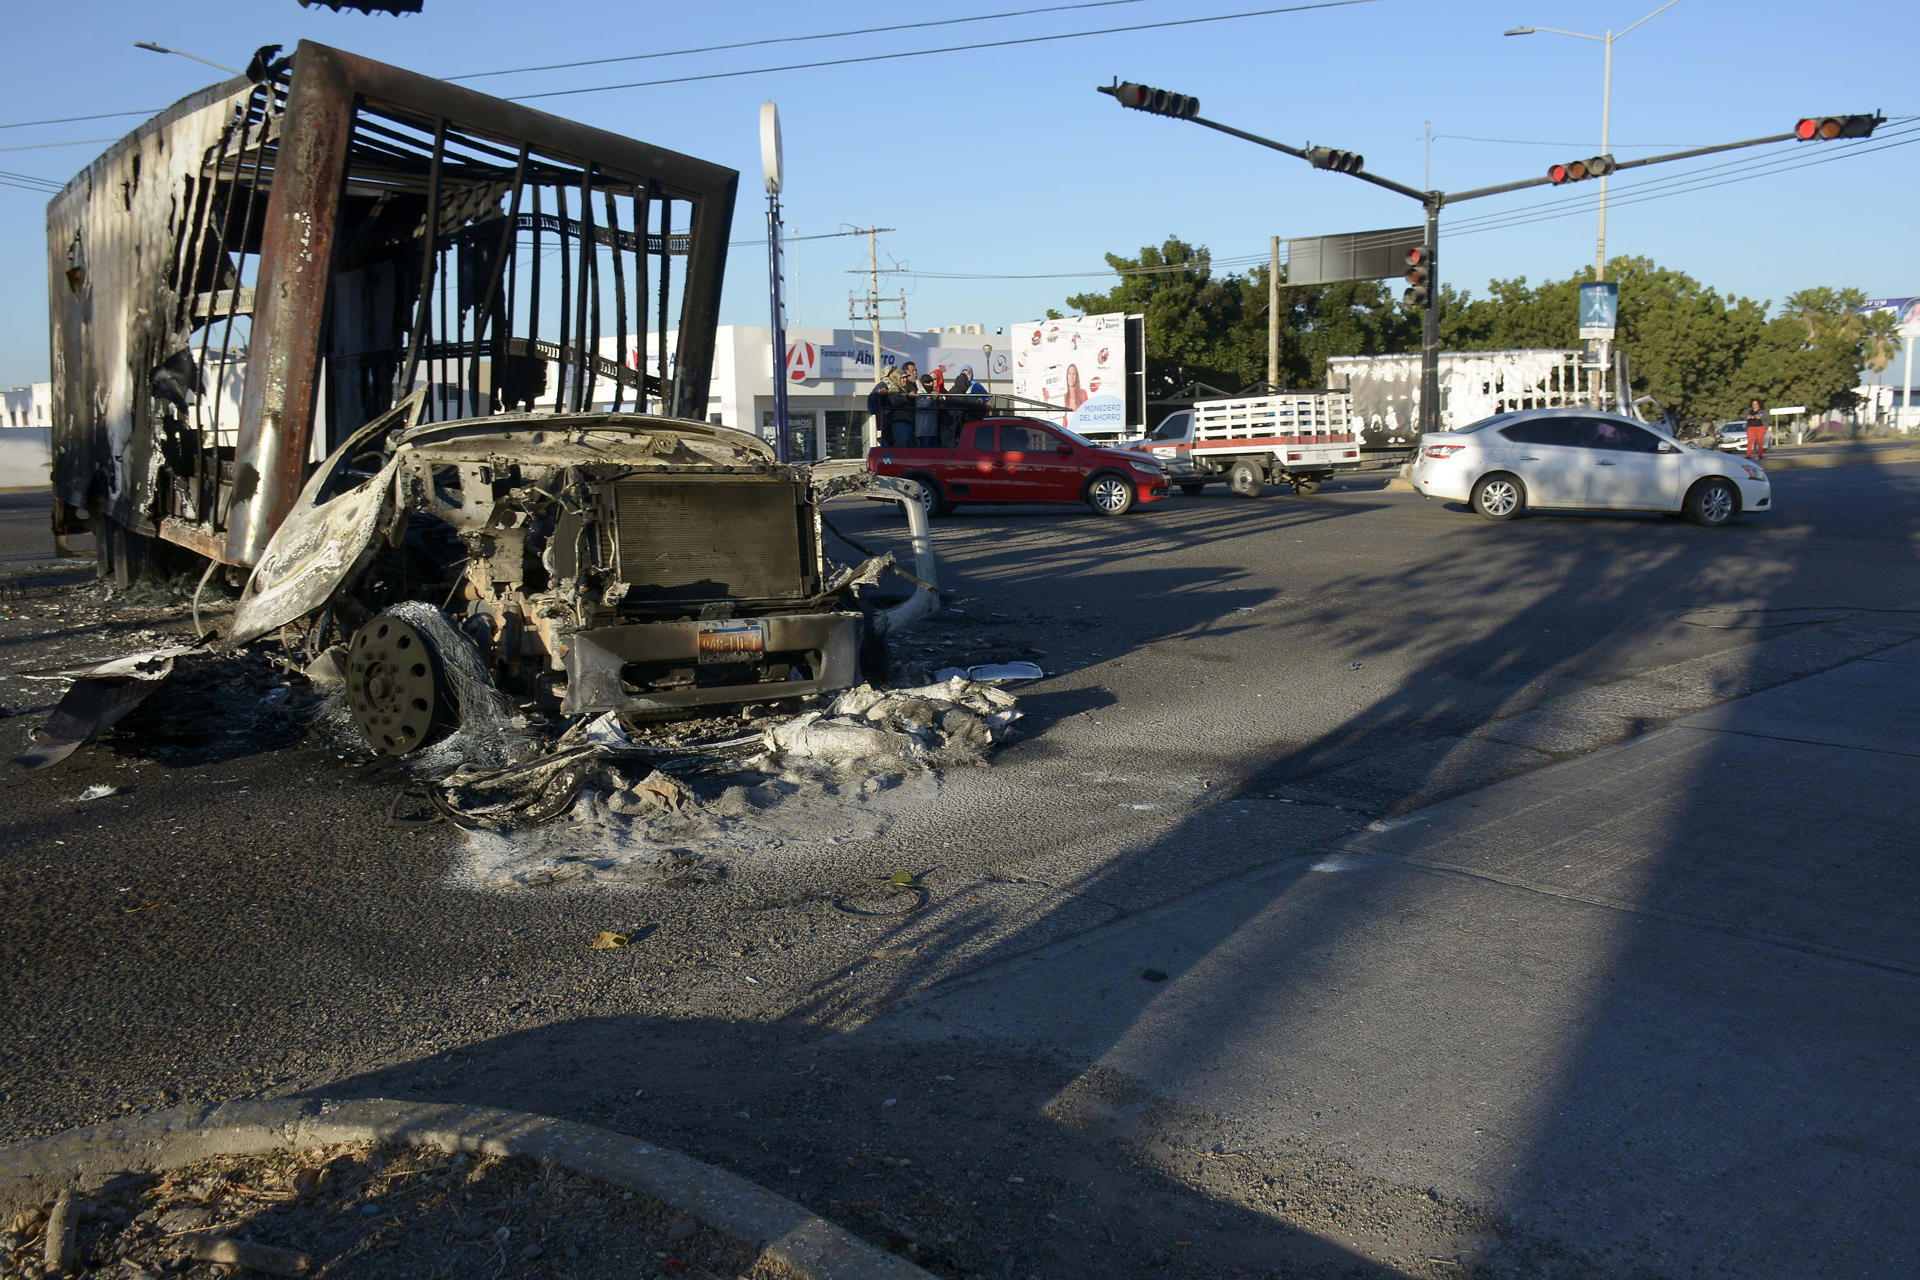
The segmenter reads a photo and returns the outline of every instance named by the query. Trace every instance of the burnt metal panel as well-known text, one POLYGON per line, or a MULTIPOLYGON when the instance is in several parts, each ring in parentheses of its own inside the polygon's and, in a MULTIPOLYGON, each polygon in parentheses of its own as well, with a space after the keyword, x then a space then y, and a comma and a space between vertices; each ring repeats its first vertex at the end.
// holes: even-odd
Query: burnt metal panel
POLYGON ((804 483, 774 478, 684 476, 624 482, 612 486, 619 578, 629 585, 628 602, 643 604, 741 600, 797 600, 815 592, 807 549, 811 541, 804 483))
POLYGON ((337 207, 352 129, 352 87, 329 49, 303 43, 298 54, 261 237, 258 305, 240 423, 226 541, 227 556, 235 563, 254 563, 305 483, 317 392, 323 321, 332 270, 337 207))
POLYGON ((55 501, 102 515, 142 533, 153 533, 157 450, 150 419, 150 374, 184 338, 175 324, 180 300, 172 270, 191 221, 190 181, 198 180, 233 111, 253 89, 243 77, 192 94, 132 131, 66 184, 47 206, 53 480, 55 501))
POLYGON ((524 406, 588 412, 603 398, 698 420, 704 418, 737 173, 729 169, 306 41, 289 60, 187 98, 114 146, 48 206, 49 289, 56 412, 56 501, 104 514, 120 525, 243 564, 255 560, 317 457, 416 388, 411 365, 427 383, 429 419, 482 416, 524 406), (671 374, 643 369, 652 323, 670 329, 669 291, 677 293, 679 342, 671 374), (541 301, 541 231, 553 235, 566 294, 541 301), (580 218, 542 220, 542 187, 556 205, 571 187, 581 202, 580 218))

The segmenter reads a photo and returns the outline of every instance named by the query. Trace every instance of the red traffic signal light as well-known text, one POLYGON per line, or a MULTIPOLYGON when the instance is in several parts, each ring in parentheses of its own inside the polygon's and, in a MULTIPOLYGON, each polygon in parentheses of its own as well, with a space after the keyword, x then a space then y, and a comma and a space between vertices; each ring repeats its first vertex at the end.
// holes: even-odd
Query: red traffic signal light
POLYGON ((1111 93, 1124 107, 1171 117, 1190 119, 1197 117, 1200 105, 1197 98, 1131 82, 1124 82, 1112 86, 1099 88, 1101 92, 1111 93))
POLYGON ((1617 164, 1609 153, 1589 158, 1550 166, 1547 175, 1550 181, 1556 185, 1588 178, 1605 176, 1613 172, 1617 164))
POLYGON ((1838 138, 1852 139, 1870 137, 1877 125, 1885 121, 1883 116, 1875 114, 1804 118, 1798 121, 1794 134, 1801 140, 1830 140, 1838 138))
POLYGON ((1407 268, 1404 277, 1409 286, 1403 293, 1403 301, 1410 306, 1426 307, 1432 299, 1434 255, 1430 249, 1416 245, 1405 250, 1404 258, 1407 268))

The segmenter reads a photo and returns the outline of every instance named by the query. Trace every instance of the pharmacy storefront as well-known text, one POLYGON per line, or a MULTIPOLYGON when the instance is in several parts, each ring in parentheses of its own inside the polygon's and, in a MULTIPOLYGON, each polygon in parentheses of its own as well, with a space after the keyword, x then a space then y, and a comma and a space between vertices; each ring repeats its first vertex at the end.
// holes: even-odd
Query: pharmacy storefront
MULTIPOLYGON (((871 444, 867 398, 878 378, 870 333, 862 330, 788 329, 784 372, 788 394, 789 456, 794 462, 863 456, 871 444)), ((708 410, 711 421, 756 432, 771 441, 775 436, 771 331, 766 327, 724 326, 719 329, 708 410)), ((1012 390, 1006 339, 981 324, 926 331, 882 330, 879 370, 913 364, 920 375, 940 373, 949 385, 964 368, 990 392, 1012 390)))

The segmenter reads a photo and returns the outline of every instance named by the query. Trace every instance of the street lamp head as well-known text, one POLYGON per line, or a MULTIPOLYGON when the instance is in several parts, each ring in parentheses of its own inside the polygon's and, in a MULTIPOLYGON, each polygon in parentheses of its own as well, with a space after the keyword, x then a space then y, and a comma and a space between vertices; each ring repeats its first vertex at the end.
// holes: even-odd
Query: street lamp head
POLYGON ((132 43, 135 48, 162 54, 171 54, 171 50, 152 42, 137 41, 132 43))
POLYGON ((1507 30, 1502 34, 1506 36, 1521 36, 1535 33, 1536 29, 1531 27, 1522 26, 1507 30))

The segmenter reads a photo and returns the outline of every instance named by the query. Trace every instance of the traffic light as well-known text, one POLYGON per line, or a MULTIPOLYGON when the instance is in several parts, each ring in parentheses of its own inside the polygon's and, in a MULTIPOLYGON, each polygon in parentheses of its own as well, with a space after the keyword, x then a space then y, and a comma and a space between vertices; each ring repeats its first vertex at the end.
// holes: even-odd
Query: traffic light
POLYGON ((1364 169, 1364 158, 1361 154, 1322 147, 1311 147, 1308 152, 1308 157, 1313 167, 1346 173, 1355 173, 1364 169))
POLYGON ((1818 118, 1804 118, 1798 121, 1794 134, 1801 140, 1820 140, 1865 138, 1870 136, 1879 123, 1884 122, 1884 116, 1876 115, 1852 115, 1818 118))
POLYGON ((1100 91, 1110 93, 1125 107, 1176 118, 1192 119, 1198 116, 1200 105, 1198 98, 1130 82, 1124 82, 1113 86, 1101 87, 1100 91))
POLYGON ((1403 300, 1407 305, 1424 308, 1428 305, 1433 295, 1433 279, 1434 253, 1428 248, 1417 246, 1406 249, 1404 257, 1407 268, 1404 277, 1409 286, 1403 293, 1403 300))
POLYGON ((1616 166, 1614 158, 1607 154, 1550 166, 1547 176, 1552 183, 1557 185, 1589 178, 1605 176, 1613 172, 1616 166))

